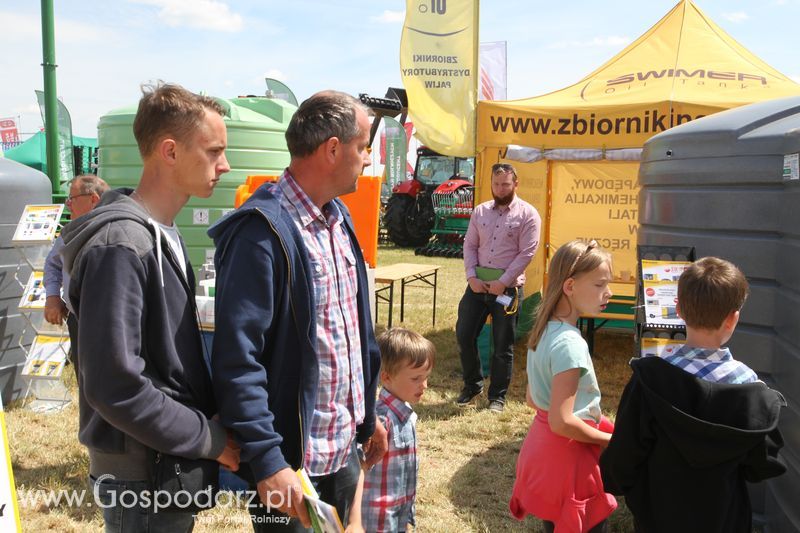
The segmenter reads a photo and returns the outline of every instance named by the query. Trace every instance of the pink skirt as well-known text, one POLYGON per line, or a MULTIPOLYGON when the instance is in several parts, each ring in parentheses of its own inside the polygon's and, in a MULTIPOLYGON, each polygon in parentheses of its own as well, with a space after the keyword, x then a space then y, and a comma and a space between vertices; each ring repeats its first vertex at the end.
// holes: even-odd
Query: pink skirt
MULTIPOLYGON (((598 462, 601 451, 600 446, 583 443, 554 434, 549 427, 547 411, 538 411, 519 454, 513 491, 509 505, 511 513, 520 521, 530 514, 555 524, 555 533, 584 533, 607 518, 617 508, 617 502, 611 494, 605 493, 598 462)), ((584 422, 605 432, 613 432, 613 424, 604 416, 599 425, 588 421, 584 422)))

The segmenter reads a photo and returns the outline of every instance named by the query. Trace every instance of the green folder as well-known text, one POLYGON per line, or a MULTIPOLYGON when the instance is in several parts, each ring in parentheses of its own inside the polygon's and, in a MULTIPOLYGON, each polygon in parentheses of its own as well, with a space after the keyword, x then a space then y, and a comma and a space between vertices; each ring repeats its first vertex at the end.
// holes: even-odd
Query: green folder
POLYGON ((498 280, 504 273, 506 271, 503 269, 483 267, 477 266, 475 270, 477 276, 479 280, 487 282, 498 280))

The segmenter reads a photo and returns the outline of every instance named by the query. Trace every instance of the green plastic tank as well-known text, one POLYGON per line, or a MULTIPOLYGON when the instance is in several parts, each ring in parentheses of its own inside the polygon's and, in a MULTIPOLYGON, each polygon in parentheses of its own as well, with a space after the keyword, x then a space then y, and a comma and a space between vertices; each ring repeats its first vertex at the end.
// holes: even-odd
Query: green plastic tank
MULTIPOLYGON (((259 97, 243 97, 230 99, 216 98, 227 110, 225 121, 227 127, 228 143, 226 155, 232 170, 222 176, 211 197, 206 199, 192 197, 175 219, 186 243, 192 265, 197 270, 204 262, 213 259, 214 245, 206 233, 209 226, 233 208, 236 188, 245 181, 248 175, 279 175, 290 161, 284 135, 296 107, 282 100, 259 97)), ((142 163, 132 129, 137 105, 113 110, 101 117, 98 123, 99 165, 98 175, 108 182, 111 187, 135 187, 141 175, 142 163)))

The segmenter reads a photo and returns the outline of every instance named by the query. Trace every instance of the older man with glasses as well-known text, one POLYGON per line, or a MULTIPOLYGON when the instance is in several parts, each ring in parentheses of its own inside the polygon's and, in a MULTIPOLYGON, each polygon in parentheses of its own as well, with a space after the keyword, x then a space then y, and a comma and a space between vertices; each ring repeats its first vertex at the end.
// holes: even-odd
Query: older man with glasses
MULTIPOLYGON (((60 252, 63 247, 63 240, 59 237, 55 242, 45 261, 44 279, 46 298, 44 314, 46 320, 52 324, 62 324, 72 312, 67 300, 67 282, 62 271, 62 261, 60 252)), ((71 219, 76 219, 92 210, 99 201, 101 196, 109 189, 108 183, 93 174, 82 174, 70 180, 69 196, 64 203, 71 213, 71 219)), ((70 327, 70 336, 72 337, 72 327, 70 327)))
POLYGON ((503 412, 513 366, 513 348, 525 275, 524 271, 533 258, 539 245, 541 218, 534 207, 516 196, 518 179, 513 165, 499 163, 492 166, 491 188, 493 199, 476 207, 471 218, 464 244, 464 263, 468 285, 459 305, 456 332, 461 358, 464 386, 456 402, 460 406, 468 406, 482 393, 484 379, 477 347, 477 338, 488 316, 492 316, 493 348, 490 367, 490 384, 488 392, 489 411, 503 412))
MULTIPOLYGON (((78 348, 77 321, 74 314, 74 310, 69 301, 68 296, 69 275, 64 271, 61 254, 64 244, 62 238, 58 237, 46 259, 44 271, 44 281, 46 296, 44 316, 49 323, 58 325, 66 321, 70 339, 70 358, 77 374, 77 360, 76 356, 78 348)), ((92 174, 81 174, 70 181, 69 195, 65 202, 66 207, 70 210, 72 220, 83 216, 95 207, 104 193, 109 190, 108 184, 100 178, 92 174)))

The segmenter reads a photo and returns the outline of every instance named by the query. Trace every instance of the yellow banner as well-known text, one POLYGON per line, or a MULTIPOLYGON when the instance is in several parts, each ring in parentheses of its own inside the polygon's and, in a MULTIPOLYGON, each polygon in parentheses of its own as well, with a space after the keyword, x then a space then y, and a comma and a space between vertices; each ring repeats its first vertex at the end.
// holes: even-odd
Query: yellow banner
POLYGON ((410 118, 414 123, 418 137, 423 144, 444 155, 469 157, 475 154, 475 113, 477 98, 478 36, 478 0, 449 1, 443 0, 407 0, 405 21, 402 33, 400 59, 402 80, 408 96, 410 118))
POLYGON ((22 531, 20 520, 18 504, 8 440, 8 436, 3 409, 2 400, 0 398, 0 447, 5 455, 5 460, 0 460, 0 531, 7 532, 18 532, 22 531))
POLYGON ((623 282, 632 282, 636 272, 636 251, 638 224, 638 162, 617 162, 597 161, 572 163, 552 161, 552 209, 550 223, 550 243, 556 248, 576 238, 584 240, 595 239, 601 247, 612 253, 614 279, 623 282))

